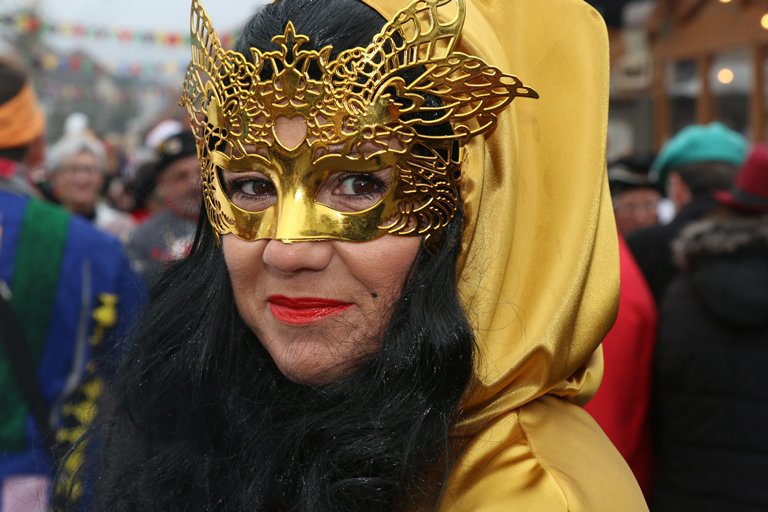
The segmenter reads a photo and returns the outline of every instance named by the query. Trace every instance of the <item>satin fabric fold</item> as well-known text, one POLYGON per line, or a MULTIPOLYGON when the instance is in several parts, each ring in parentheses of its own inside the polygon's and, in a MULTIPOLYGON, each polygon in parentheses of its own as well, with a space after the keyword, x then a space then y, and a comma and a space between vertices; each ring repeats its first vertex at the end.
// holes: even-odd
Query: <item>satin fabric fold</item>
MULTIPOLYGON (((646 510, 641 492, 623 460, 591 418, 577 404, 583 404, 595 393, 602 374, 602 357, 598 346, 615 319, 619 285, 618 244, 605 168, 608 91, 608 46, 605 25, 598 13, 581 0, 468 0, 466 20, 458 50, 481 57, 486 63, 518 77, 540 93, 537 101, 516 101, 501 114, 494 132, 471 141, 462 170, 462 198, 466 216, 458 281, 463 302, 475 332, 478 348, 471 393, 465 399, 462 419, 454 428, 454 436, 464 445, 444 492, 439 510, 468 511, 646 510)), ((364 0, 389 20, 409 0, 364 0)))

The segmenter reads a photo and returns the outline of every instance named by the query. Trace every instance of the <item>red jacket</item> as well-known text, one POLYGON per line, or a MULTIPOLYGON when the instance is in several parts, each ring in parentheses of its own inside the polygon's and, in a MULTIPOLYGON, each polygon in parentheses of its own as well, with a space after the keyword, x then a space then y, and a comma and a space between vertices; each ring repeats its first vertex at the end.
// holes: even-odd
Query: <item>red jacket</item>
POLYGON ((616 323, 603 341, 605 367, 603 380, 597 393, 585 408, 595 419, 628 463, 646 496, 650 488, 653 458, 650 432, 649 410, 650 406, 652 361, 655 342, 658 315, 652 294, 634 258, 620 235, 619 239, 621 284, 619 308, 616 323))

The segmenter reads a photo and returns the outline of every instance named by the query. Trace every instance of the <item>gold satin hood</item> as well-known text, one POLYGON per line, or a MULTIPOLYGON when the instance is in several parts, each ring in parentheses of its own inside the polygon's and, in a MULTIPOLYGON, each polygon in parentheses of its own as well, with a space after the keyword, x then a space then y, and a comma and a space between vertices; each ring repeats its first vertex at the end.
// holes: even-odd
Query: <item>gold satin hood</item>
MULTIPOLYGON (((588 362, 614 320, 618 293, 618 258, 616 232, 605 171, 605 149, 608 95, 607 39, 601 17, 583 2, 572 0, 469 0, 459 49, 482 57, 492 65, 525 78, 541 95, 538 101, 515 102, 500 114, 495 132, 470 142, 462 169, 462 194, 466 220, 459 280, 464 306, 475 329, 479 351, 475 374, 475 393, 466 401, 467 413, 459 428, 468 434, 504 413, 549 392, 583 403, 592 396, 601 376, 600 361, 588 362)), ((389 20, 406 0, 365 0, 389 20)))
MULTIPOLYGON (((464 306, 475 332, 478 348, 471 393, 465 400, 463 417, 453 432, 464 447, 455 462, 438 510, 465 511, 647 510, 629 469, 594 421, 579 406, 594 395, 602 374, 602 357, 598 346, 615 319, 619 287, 618 244, 605 168, 608 97, 608 41, 604 22, 597 12, 581 0, 467 0, 467 16, 457 50, 481 57, 490 65, 521 77, 540 94, 539 100, 515 102, 501 113, 495 130, 470 142, 462 169, 461 193, 466 214, 458 279, 464 306)), ((363 0, 390 20, 409 0, 363 0)))

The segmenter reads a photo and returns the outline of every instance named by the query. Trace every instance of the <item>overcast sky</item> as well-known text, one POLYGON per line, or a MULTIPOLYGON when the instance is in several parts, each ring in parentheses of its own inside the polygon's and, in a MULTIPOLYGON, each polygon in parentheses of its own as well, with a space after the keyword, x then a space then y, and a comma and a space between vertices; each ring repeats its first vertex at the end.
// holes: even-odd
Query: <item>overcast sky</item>
MULTIPOLYGON (((66 22, 106 28, 121 28, 169 32, 189 33, 190 0, 38 0, 43 19, 56 23, 66 22)), ((82 48, 101 60, 116 62, 187 60, 189 56, 189 47, 167 48, 137 43, 122 43, 118 41, 68 37, 48 37, 49 42, 62 49, 82 48)), ((264 0, 206 0, 204 4, 217 29, 221 33, 236 30, 264 0)), ((6 14, 26 5, 33 4, 35 0, 0 0, 0 14, 6 14)))

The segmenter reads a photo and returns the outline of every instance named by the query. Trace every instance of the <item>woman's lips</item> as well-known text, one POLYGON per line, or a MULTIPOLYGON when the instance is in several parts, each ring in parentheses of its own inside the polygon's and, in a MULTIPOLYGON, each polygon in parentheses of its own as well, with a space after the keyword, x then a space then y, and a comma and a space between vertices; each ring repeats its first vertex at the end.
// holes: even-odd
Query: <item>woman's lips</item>
POLYGON ((297 297, 295 298, 277 295, 272 295, 267 300, 271 311, 274 317, 279 321, 287 324, 296 325, 308 325, 319 321, 331 316, 342 312, 352 306, 353 304, 330 299, 309 297, 297 297))

